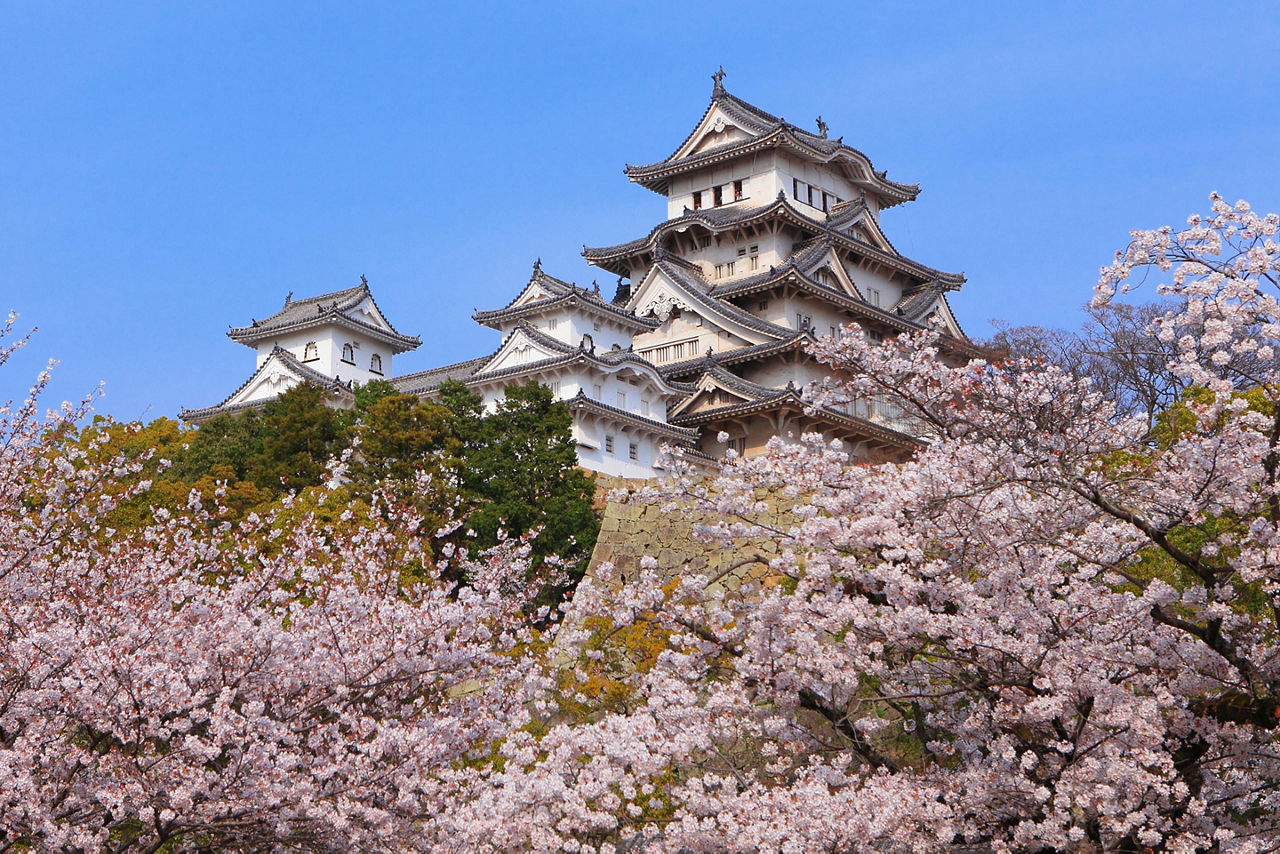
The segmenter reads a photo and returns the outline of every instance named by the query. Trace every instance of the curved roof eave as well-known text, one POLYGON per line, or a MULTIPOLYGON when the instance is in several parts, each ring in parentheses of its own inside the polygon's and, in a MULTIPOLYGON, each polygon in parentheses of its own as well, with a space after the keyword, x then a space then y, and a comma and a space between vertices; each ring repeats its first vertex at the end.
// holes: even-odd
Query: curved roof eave
POLYGON ((389 331, 350 317, 341 310, 334 308, 322 314, 278 324, 230 328, 227 334, 232 340, 249 346, 278 335, 305 330, 325 325, 338 324, 366 334, 392 346, 396 353, 411 351, 421 345, 421 340, 416 336, 406 336, 394 331, 389 331))
POLYGON ((658 242, 669 230, 693 224, 701 225, 714 234, 781 214, 792 220, 797 226, 811 230, 820 235, 827 235, 847 249, 860 253, 873 260, 925 281, 938 280, 954 289, 963 285, 966 280, 963 273, 951 273, 939 270, 882 249, 845 233, 827 223, 811 218, 791 205, 787 199, 780 198, 765 206, 744 211, 738 216, 718 217, 697 210, 656 225, 646 237, 613 246, 595 248, 584 247, 582 255, 589 263, 607 269, 603 264, 655 252, 658 242))

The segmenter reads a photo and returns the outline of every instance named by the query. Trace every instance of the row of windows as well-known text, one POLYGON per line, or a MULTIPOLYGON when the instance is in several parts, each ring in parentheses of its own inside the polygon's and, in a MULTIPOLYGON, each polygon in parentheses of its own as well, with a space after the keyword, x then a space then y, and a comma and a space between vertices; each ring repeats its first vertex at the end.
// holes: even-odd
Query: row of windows
MULTIPOLYGON (((611 455, 615 455, 615 436, 611 434, 606 434, 605 439, 605 452, 611 455)), ((639 447, 637 442, 629 442, 628 447, 628 455, 630 460, 639 460, 639 447)))
POLYGON ((813 207, 819 208, 826 213, 832 206, 841 203, 843 199, 823 189, 793 178, 793 198, 798 201, 804 202, 813 207))
POLYGON ((671 361, 676 361, 686 358, 694 358, 697 354, 697 339, 689 341, 672 343, 641 352, 642 357, 653 363, 661 363, 671 361))
MULTIPOLYGON (((759 269, 759 245, 752 245, 748 247, 738 247, 737 252, 738 259, 745 265, 743 269, 750 271, 755 271, 759 269)), ((714 278, 718 279, 728 276, 733 276, 738 270, 738 260, 715 265, 714 272, 714 278)))
MULTIPOLYGON (((302 362, 316 361, 319 359, 317 342, 306 342, 302 362)), ((354 345, 346 342, 343 346, 341 360, 345 363, 355 365, 354 345)), ((380 354, 372 354, 370 358, 369 370, 374 373, 382 374, 382 362, 380 354)))
MULTIPOLYGON (((560 318, 552 316, 547 320, 547 331, 554 331, 558 329, 560 318)), ((593 324, 593 331, 599 331, 602 329, 602 323, 596 320, 593 324)))
POLYGON ((692 195, 692 210, 698 210, 704 207, 704 196, 709 194, 713 207, 719 207, 726 203, 726 188, 732 192, 732 201, 738 201, 744 198, 744 179, 734 180, 731 184, 719 185, 712 187, 708 190, 702 190, 694 191, 692 195))

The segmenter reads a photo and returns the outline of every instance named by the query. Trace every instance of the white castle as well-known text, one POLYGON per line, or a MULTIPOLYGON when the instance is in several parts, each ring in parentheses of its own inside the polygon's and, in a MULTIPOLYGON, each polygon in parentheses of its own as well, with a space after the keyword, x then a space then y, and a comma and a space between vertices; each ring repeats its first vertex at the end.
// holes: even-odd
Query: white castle
POLYGON ((634 479, 660 475, 662 444, 677 445, 694 457, 720 458, 729 448, 746 455, 758 453, 772 436, 813 432, 845 442, 855 460, 900 459, 916 444, 907 420, 883 401, 863 400, 838 408, 807 408, 800 391, 824 371, 804 350, 817 337, 856 321, 872 336, 894 335, 930 325, 943 331, 943 351, 954 358, 976 353, 950 311, 945 294, 962 286, 964 275, 941 272, 900 255, 881 230, 882 210, 917 198, 919 187, 889 180, 863 153, 829 136, 821 117, 813 134, 727 93, 722 69, 715 74, 711 101, 693 130, 669 157, 655 164, 625 167, 629 180, 667 197, 667 218, 644 236, 618 245, 582 249, 586 262, 620 277, 612 298, 549 275, 535 262, 530 280, 506 307, 474 314, 475 321, 501 332, 502 342, 492 354, 402 377, 392 374, 393 356, 419 346, 419 339, 399 333, 381 313, 363 276, 357 287, 286 303, 278 313, 227 334, 257 351, 256 372, 220 405, 181 413, 191 423, 260 405, 298 383, 311 382, 328 389, 333 406, 353 406, 355 384, 386 378, 402 391, 430 398, 445 380, 461 381, 494 407, 509 384, 542 383, 570 407, 579 460, 586 469, 634 479))

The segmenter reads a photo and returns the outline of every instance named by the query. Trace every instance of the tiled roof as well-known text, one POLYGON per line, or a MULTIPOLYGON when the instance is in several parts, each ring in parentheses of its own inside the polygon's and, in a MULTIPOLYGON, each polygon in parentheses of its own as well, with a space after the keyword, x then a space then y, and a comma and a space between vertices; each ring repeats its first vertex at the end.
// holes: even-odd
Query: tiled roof
POLYGON ((391 379, 390 381, 400 392, 408 394, 417 394, 437 388, 448 380, 465 380, 497 354, 495 353, 424 371, 408 374, 391 379))
POLYGON ((494 353, 474 359, 393 379, 392 383, 403 392, 421 394, 433 391, 446 381, 452 379, 470 384, 483 383, 530 373, 535 373, 577 363, 592 364, 602 369, 615 368, 624 363, 631 363, 653 371, 661 381, 675 391, 688 394, 694 389, 690 386, 667 378, 651 363, 629 350, 612 350, 600 352, 573 346, 548 335, 523 321, 504 339, 503 346, 518 330, 535 342, 556 354, 547 358, 493 371, 480 372, 481 368, 502 350, 500 346, 494 353))
POLYGON ((826 407, 813 407, 804 401, 799 391, 791 387, 784 389, 766 389, 769 393, 744 402, 675 416, 671 422, 679 425, 700 426, 727 418, 786 408, 800 411, 809 416, 839 424, 859 433, 898 447, 906 448, 920 445, 921 441, 904 433, 877 424, 864 418, 848 415, 826 407))
POLYGON ((266 370, 273 358, 277 359, 302 380, 331 391, 352 392, 351 382, 332 378, 309 367, 300 361, 289 351, 277 346, 271 352, 266 360, 234 391, 220 403, 212 406, 196 409, 183 408, 180 412, 180 418, 186 421, 199 421, 218 415, 264 406, 269 399, 227 406, 228 402, 246 388, 266 370))
POLYGON ((683 444, 696 442, 700 435, 696 429, 680 427, 635 414, 587 397, 581 390, 576 396, 567 401, 571 409, 585 409, 626 421, 655 433, 667 436, 683 444))
POLYGON ((357 329, 396 347, 398 352, 416 348, 422 342, 415 336, 406 336, 395 330, 388 321, 389 330, 378 327, 348 313, 368 298, 378 308, 367 283, 363 282, 358 286, 298 300, 288 299, 281 310, 261 321, 255 320, 248 326, 230 328, 227 335, 234 340, 248 344, 285 332, 296 331, 328 323, 337 322, 357 329))
POLYGON ((692 298, 709 312, 723 316, 743 326, 777 338, 789 336, 792 330, 764 320, 725 300, 717 299, 709 294, 710 285, 700 272, 673 256, 661 257, 655 265, 674 281, 681 285, 692 298))
POLYGON ((893 308, 896 313, 905 319, 918 324, 936 304, 938 300, 943 294, 943 289, 936 282, 912 290, 903 295, 893 308))
POLYGON ((646 237, 616 245, 596 248, 584 247, 583 256, 589 263, 618 272, 608 264, 644 253, 657 253, 662 236, 671 229, 681 230, 692 224, 700 224, 715 233, 733 227, 781 217, 818 237, 829 236, 837 244, 924 282, 937 280, 954 290, 965 282, 964 274, 944 272, 880 248, 851 234, 827 221, 815 219, 794 206, 785 198, 780 198, 766 206, 747 209, 734 209, 730 206, 693 211, 659 224, 646 237))
POLYGON ((654 329, 659 323, 649 319, 638 318, 632 313, 610 302, 605 302, 597 293, 575 288, 573 292, 538 300, 518 306, 486 311, 479 311, 473 314, 473 320, 483 325, 493 325, 505 320, 517 319, 533 314, 561 308, 579 306, 591 313, 601 314, 619 324, 628 325, 640 330, 654 329))
POLYGON ((723 365, 740 363, 770 356, 780 352, 800 348, 816 339, 807 331, 794 331, 791 335, 780 340, 714 353, 665 365, 659 369, 668 378, 693 376, 723 365))

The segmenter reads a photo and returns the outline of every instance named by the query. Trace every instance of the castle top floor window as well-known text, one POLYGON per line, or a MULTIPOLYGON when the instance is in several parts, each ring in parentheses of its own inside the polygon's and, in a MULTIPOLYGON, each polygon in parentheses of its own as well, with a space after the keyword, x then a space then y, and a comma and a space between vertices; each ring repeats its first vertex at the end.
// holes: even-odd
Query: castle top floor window
POLYGON ((694 191, 692 195, 692 210, 698 210, 702 208, 702 191, 694 191))
POLYGON ((743 196, 743 180, 740 179, 733 181, 733 197, 734 201, 742 200, 743 196))
POLYGON ((723 186, 718 186, 712 187, 714 206, 718 207, 723 204, 723 186))
POLYGON ((343 344, 341 361, 350 364, 354 364, 354 346, 350 343, 343 344))

